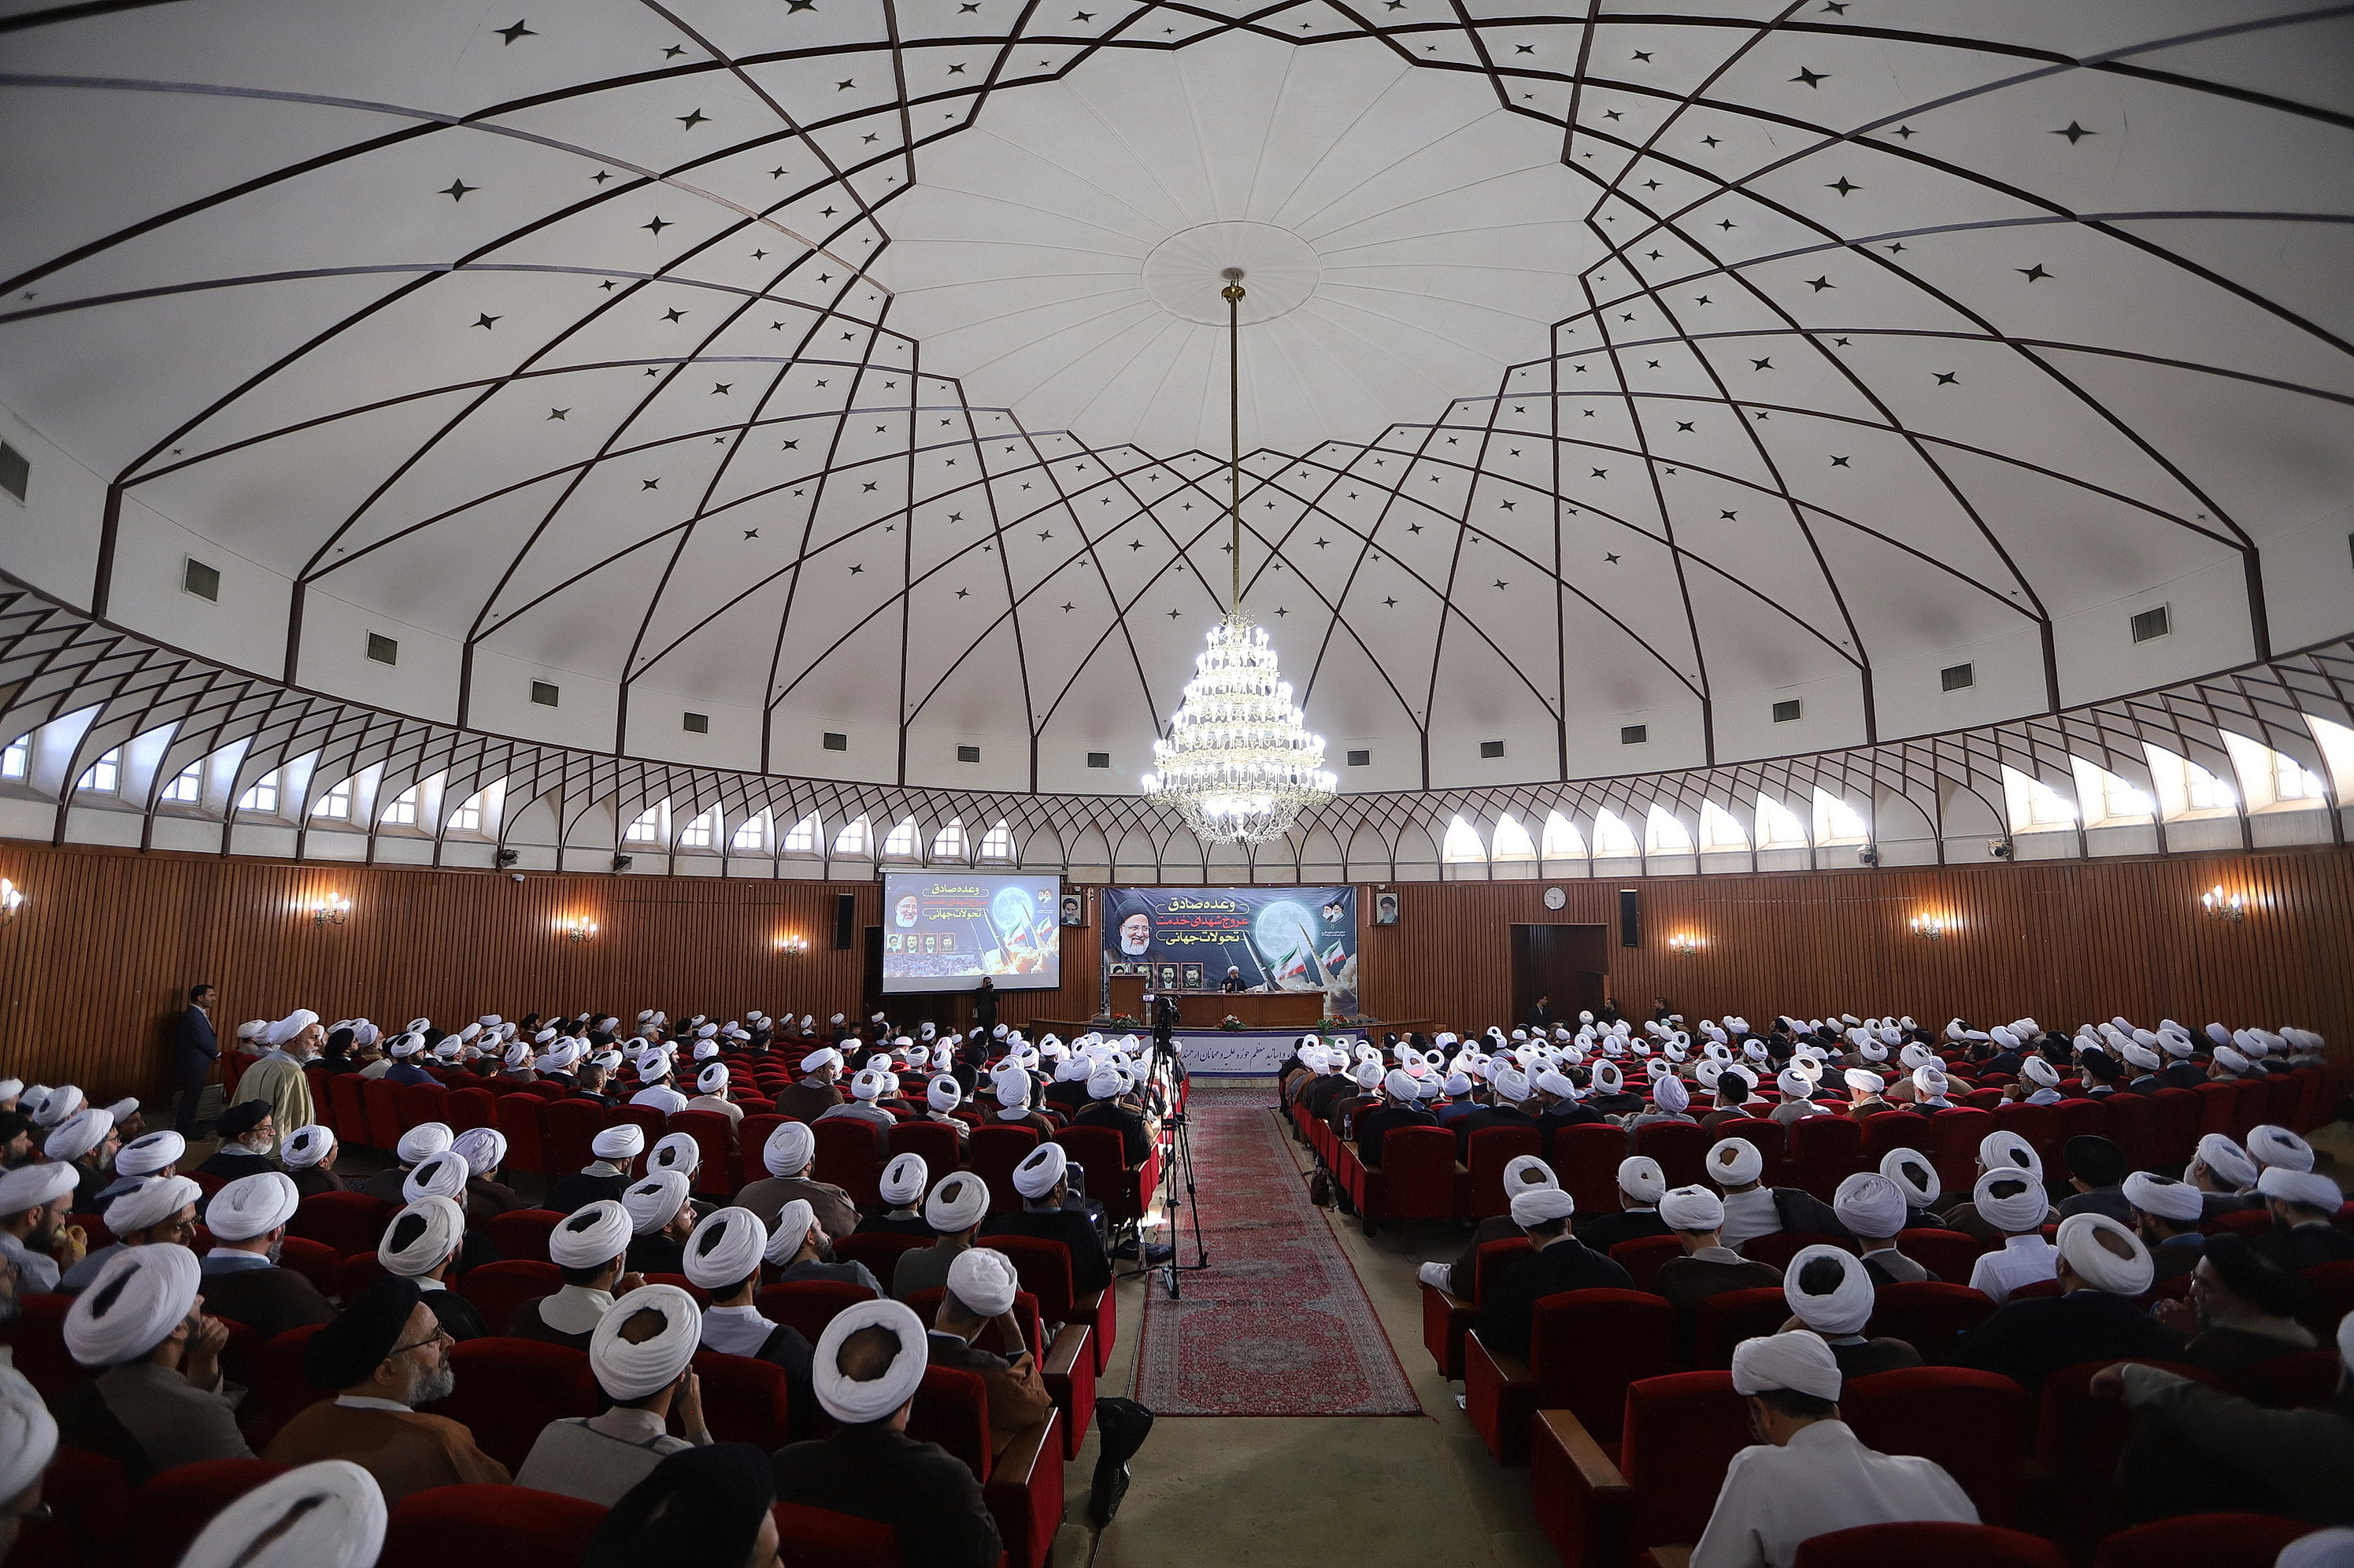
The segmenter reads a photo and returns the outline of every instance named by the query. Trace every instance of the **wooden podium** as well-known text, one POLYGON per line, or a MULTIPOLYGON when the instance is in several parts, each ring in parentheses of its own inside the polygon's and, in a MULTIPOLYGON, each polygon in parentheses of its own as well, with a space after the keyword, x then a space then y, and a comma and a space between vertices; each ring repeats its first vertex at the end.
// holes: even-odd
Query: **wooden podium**
MULTIPOLYGON (((1181 1027, 1197 1030, 1215 1028, 1228 1014, 1238 1018, 1246 1029, 1310 1029, 1323 1019, 1326 995, 1319 991, 1240 992, 1162 991, 1156 991, 1174 998, 1178 1003, 1181 1027)), ((1108 980, 1111 1012, 1140 1019, 1148 1018, 1141 998, 1152 983, 1141 976, 1113 976, 1108 980)))

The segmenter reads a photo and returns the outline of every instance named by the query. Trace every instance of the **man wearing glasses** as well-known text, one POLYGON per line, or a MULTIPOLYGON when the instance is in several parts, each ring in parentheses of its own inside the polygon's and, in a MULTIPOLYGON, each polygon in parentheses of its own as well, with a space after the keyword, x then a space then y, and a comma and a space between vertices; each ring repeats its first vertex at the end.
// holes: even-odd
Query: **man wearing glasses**
POLYGON ((312 1404, 281 1429, 263 1457, 272 1462, 297 1466, 330 1458, 345 1458, 372 1472, 390 1506, 415 1490, 454 1484, 510 1482, 508 1470, 476 1446, 469 1427, 445 1417, 419 1413, 416 1407, 448 1398, 455 1386, 450 1353, 452 1343, 412 1278, 387 1275, 348 1301, 339 1318, 317 1330, 304 1346, 304 1374, 313 1385, 337 1397, 312 1404))

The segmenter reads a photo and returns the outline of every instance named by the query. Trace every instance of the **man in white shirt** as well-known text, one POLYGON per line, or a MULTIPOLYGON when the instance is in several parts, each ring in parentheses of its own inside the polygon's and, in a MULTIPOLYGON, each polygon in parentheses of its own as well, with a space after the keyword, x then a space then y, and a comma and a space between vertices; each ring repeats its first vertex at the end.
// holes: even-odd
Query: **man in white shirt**
POLYGON ((672 1086, 673 1072, 669 1059, 658 1052, 642 1057, 639 1074, 642 1088, 630 1104, 656 1107, 666 1116, 689 1108, 689 1101, 672 1086))
POLYGON ((1810 1331, 1795 1330, 1744 1341, 1734 1351, 1732 1372, 1734 1390, 1744 1398, 1756 1446, 1743 1449, 1731 1462, 1709 1523, 1691 1556, 1690 1568, 1788 1568, 1802 1543, 1817 1535, 1876 1523, 1917 1521, 1980 1522, 1972 1500, 1942 1467, 1925 1458, 1882 1455, 1865 1446, 1840 1418, 1838 1399, 1843 1381, 1829 1344, 1810 1331))
POLYGON ((692 1360, 699 1341, 700 1314, 691 1295, 674 1286, 649 1285, 621 1297, 599 1322, 588 1347, 591 1370, 612 1406, 595 1417, 557 1419, 543 1428, 514 1484, 613 1507, 666 1456, 709 1444, 692 1360), (667 1435, 665 1423, 675 1402, 687 1436, 684 1440, 667 1435))
POLYGON ((1973 1187, 1972 1203, 1978 1217, 2006 1236, 2002 1249, 1980 1255, 1973 1268, 1969 1285, 2001 1306, 2009 1300, 2011 1291, 2024 1285, 2056 1277, 2060 1254, 2040 1233, 2049 1208, 2043 1187, 2031 1172, 2005 1167, 1985 1171, 1973 1187))
POLYGON ((883 1073, 868 1067, 854 1074, 851 1085, 852 1101, 825 1110, 817 1119, 861 1119, 876 1126, 879 1133, 885 1134, 898 1119, 875 1103, 885 1092, 887 1083, 883 1073))
POLYGON ((727 1117, 732 1126, 740 1126, 745 1112, 728 1097, 729 1068, 723 1063, 713 1061, 700 1068, 696 1080, 698 1094, 687 1102, 689 1109, 712 1111, 727 1117))
POLYGON ((1745 1139, 1729 1138, 1719 1141, 1708 1153, 1706 1168, 1710 1179, 1722 1189, 1724 1212, 1723 1245, 1736 1251, 1749 1240, 1785 1229, 1775 1192, 1759 1184, 1764 1167, 1763 1153, 1745 1139))

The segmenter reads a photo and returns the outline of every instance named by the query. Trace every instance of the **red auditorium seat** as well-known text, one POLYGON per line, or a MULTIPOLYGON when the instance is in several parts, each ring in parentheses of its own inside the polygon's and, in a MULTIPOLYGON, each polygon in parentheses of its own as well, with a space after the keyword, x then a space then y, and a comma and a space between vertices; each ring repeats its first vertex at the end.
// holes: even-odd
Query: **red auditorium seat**
POLYGON ((2212 1081, 2196 1086, 2190 1092, 2200 1099, 2200 1118, 2197 1132, 2201 1137, 2211 1133, 2227 1133, 2233 1112, 2233 1089, 2229 1082, 2212 1081))
POLYGON ((1363 1208, 1365 1220, 1448 1219, 1456 1216, 1457 1144, 1453 1133, 1442 1128, 1414 1126, 1390 1128, 1382 1138, 1380 1171, 1382 1181, 1379 1206, 1363 1208))
POLYGON ((1897 1338, 1913 1345, 1927 1361, 1940 1358, 1960 1334, 1978 1326, 1996 1311, 1995 1304, 1981 1292, 1949 1278, 1943 1281, 1900 1282, 1881 1287, 1875 1294, 1874 1310, 1869 1330, 1873 1336, 1897 1338))
POLYGON ((509 1140, 504 1167, 508 1171, 538 1174, 566 1174, 570 1172, 552 1172, 546 1162, 542 1135, 543 1101, 535 1095, 511 1093, 497 1097, 497 1128, 509 1140))
POLYGON ((2202 1103, 2199 1096, 2190 1089, 2168 1087, 2149 1096, 2157 1108, 2147 1164, 2179 1173, 2195 1155, 2202 1103))
POLYGON ((886 1289, 891 1285, 899 1257, 907 1252, 926 1249, 933 1244, 926 1238, 896 1232, 860 1232, 832 1243, 836 1261, 863 1263, 886 1289))
POLYGON ((1538 1521, 1564 1563, 1585 1568, 1629 1568, 1648 1546, 1698 1542, 1732 1457, 1751 1441, 1745 1414, 1726 1372, 1702 1371, 1647 1379, 1628 1384, 1622 1433, 1616 1464, 1569 1411, 1542 1410, 1532 1425, 1532 1482, 1538 1521))
POLYGON ((1678 1237, 1670 1234, 1634 1238, 1613 1245, 1609 1250, 1609 1256, 1628 1270, 1637 1289, 1648 1290, 1659 1266, 1669 1259, 1683 1255, 1678 1237))
POLYGON ((1083 1297, 1076 1295, 1068 1246, 1058 1241, 1016 1235, 991 1235, 981 1244, 1002 1252, 1014 1264, 1021 1288, 1036 1296, 1041 1312, 1048 1323, 1076 1322, 1088 1326, 1097 1376, 1108 1367, 1117 1333, 1117 1297, 1109 1287, 1083 1297))
MULTIPOLYGON (((2325 1335, 2334 1332, 2336 1325, 2350 1311, 2354 1311, 2354 1258, 2318 1265, 2301 1271, 2302 1277, 2314 1291, 2317 1304, 2307 1324, 2325 1335)), ((2341 1209, 2338 1224, 2345 1224, 2345 1210, 2341 1209)))
POLYGON ((366 1136, 360 1140, 388 1154, 396 1150, 403 1128, 398 1117, 398 1091, 401 1086, 380 1078, 363 1078, 361 1087, 366 1136))
MULTIPOLYGON (((776 1115, 771 1110, 748 1111, 737 1128, 740 1171, 747 1183, 767 1178, 768 1172, 764 1160, 764 1153, 769 1140, 778 1127, 793 1118, 776 1115)), ((768 1103, 773 1103, 773 1092, 769 1092, 768 1103)))
POLYGON ((314 1109, 313 1114, 316 1120, 335 1131, 334 1114, 330 1097, 330 1087, 334 1075, 322 1065, 315 1062, 305 1066, 303 1072, 314 1109))
POLYGON ((853 1118, 821 1119, 811 1126, 816 1144, 810 1174, 812 1180, 842 1187, 860 1211, 870 1211, 880 1205, 879 1179, 883 1162, 880 1129, 869 1122, 853 1118))
POLYGON ((438 1122, 447 1125, 449 1090, 440 1083, 398 1085, 394 1091, 394 1108, 402 1132, 427 1122, 438 1122))
POLYGON ((1853 1244, 1841 1236, 1824 1233, 1796 1231, 1778 1231, 1753 1238, 1737 1249, 1743 1257, 1786 1270, 1789 1262, 1798 1252, 1810 1245, 1823 1245, 1840 1247, 1851 1253, 1855 1250, 1853 1244))
POLYGON ((608 1511, 603 1506, 567 1496, 511 1486, 461 1485, 427 1489, 404 1498, 390 1510, 385 1545, 376 1568, 577 1568, 608 1511))
POLYGON ((130 1534, 125 1545, 124 1568, 173 1568, 201 1530, 229 1503, 292 1467, 249 1457, 194 1462, 157 1473, 137 1489, 130 1501, 130 1534))
POLYGON ((1509 1237, 1480 1244, 1475 1258, 1474 1295, 1469 1301, 1431 1285, 1417 1282, 1422 1302, 1424 1342, 1444 1377, 1451 1381, 1464 1377, 1464 1341, 1473 1324, 1479 1291, 1500 1268, 1532 1250, 1525 1237, 1509 1237))
POLYGON ((480 1128, 495 1128, 497 1121, 497 1097, 488 1088, 474 1084, 451 1089, 449 1093, 444 1118, 455 1133, 480 1128))
POLYGON ((1778 1285, 1722 1292, 1701 1301, 1695 1322, 1693 1365, 1696 1369, 1729 1369, 1734 1350, 1743 1340, 1774 1334, 1792 1315, 1783 1289, 1778 1285))
POLYGON ((1619 1165, 1628 1156, 1628 1136, 1622 1128, 1606 1124, 1579 1124, 1553 1130, 1548 1158, 1564 1190, 1575 1199, 1578 1213, 1587 1215, 1617 1212, 1621 1207, 1616 1175, 1619 1165))
POLYGON ((2270 1233, 2273 1228, 2272 1216, 2267 1209, 2227 1211, 2207 1218, 2200 1226, 2202 1234, 2210 1235, 2225 1233, 2235 1234, 2249 1239, 2270 1233))
POLYGON ((111 1568, 133 1493, 118 1461, 67 1446, 59 1446, 43 1478, 42 1502, 51 1517, 27 1520, 6 1561, 10 1568, 111 1568))
POLYGON ((1662 1298, 1638 1290, 1591 1289, 1555 1294, 1536 1303, 1528 1361, 1487 1348, 1472 1334, 1464 1350, 1467 1411, 1493 1457, 1512 1467, 1529 1462, 1532 1419, 1539 1410, 1566 1410, 1600 1443, 1616 1444, 1630 1383, 1674 1372, 1674 1309, 1662 1298), (1608 1354, 1595 1352, 1604 1343, 1608 1354))
POLYGON ((2051 1543, 2023 1531, 1993 1526, 1939 1522, 1899 1522, 1866 1526, 1815 1536, 1799 1545, 1791 1568, 1883 1568, 1898 1563, 1908 1568, 2069 1568, 2068 1558, 2051 1543))
POLYGON ((518 1470, 543 1426, 556 1418, 594 1415, 602 1404, 584 1351, 539 1340, 493 1336, 458 1343, 447 1351, 456 1380, 452 1395, 425 1409, 469 1426, 477 1447, 513 1471, 518 1470))
POLYGON ((1785 1171, 1787 1164, 1787 1130, 1782 1123, 1761 1118, 1746 1117, 1728 1119, 1712 1128, 1712 1137, 1716 1139, 1737 1138, 1747 1140, 1761 1152, 1764 1161, 1760 1182, 1768 1188, 1786 1184, 1785 1171))
POLYGON ((1948 1283, 1966 1284, 1985 1247, 1978 1239, 1964 1232, 1938 1226, 1910 1227, 1899 1234, 1898 1249, 1948 1283))
POLYGON ((779 1534, 779 1561, 784 1568, 901 1568, 902 1560, 894 1529, 879 1523, 834 1511, 780 1502, 773 1510, 779 1534))
POLYGON ((2270 1081, 2264 1077, 2238 1080, 2232 1085, 2233 1099, 2229 1121, 2225 1129, 2233 1140, 2244 1144, 2248 1131, 2264 1118, 2270 1093, 2270 1081))
POLYGON ((542 1146, 549 1173, 559 1177, 577 1172, 594 1160, 593 1139, 611 1120, 611 1108, 588 1099, 568 1098, 547 1102, 542 1114, 544 1130, 542 1146))
MULTIPOLYGON (((930 1182, 936 1183, 965 1162, 962 1143, 954 1128, 936 1121, 916 1119, 893 1129, 890 1141, 892 1154, 913 1153, 924 1159, 930 1182)), ((758 1160, 758 1145, 744 1143, 748 1180, 766 1173, 758 1160)), ((1095 1192, 1094 1167, 1090 1167, 1089 1186, 1091 1195, 1102 1196, 1095 1192)), ((1066 1152, 1076 1160, 1080 1152, 1077 1147, 1066 1147, 1066 1152)))
POLYGON ((2334 1404, 2344 1365, 2333 1347, 2269 1359, 2243 1370, 2239 1383, 2257 1403, 2278 1408, 2327 1409, 2334 1404))
POLYGON ((282 1239, 279 1266, 301 1274, 323 1294, 334 1296, 336 1292, 334 1285, 343 1256, 336 1249, 327 1245, 290 1234, 282 1239))
POLYGON ((1869 1115, 1858 1125, 1863 1129, 1860 1165, 1850 1169, 1877 1169, 1881 1161, 1898 1149, 1912 1149, 1935 1160, 1933 1131, 1928 1118, 1908 1112, 1890 1111, 1869 1115))
POLYGON ((874 1291, 848 1281, 806 1280, 769 1286, 757 1292, 756 1309, 774 1322, 795 1328, 814 1346, 831 1319, 844 1308, 874 1298, 874 1291))
POLYGON ((1848 1381, 1840 1395, 1842 1418, 1866 1446, 1883 1453, 1925 1457, 1940 1465, 1973 1499, 1983 1523, 2007 1525, 2018 1518, 2031 1414, 2025 1391, 2006 1376, 1969 1369, 1924 1366, 1876 1373, 1848 1381))
POLYGON ((706 1308, 710 1303, 710 1293, 706 1288, 694 1284, 684 1274, 647 1271, 642 1275, 646 1284, 668 1285, 682 1290, 693 1297, 698 1308, 706 1308))
MULTIPOLYGON (((364 1080, 357 1072, 331 1075, 326 1101, 330 1113, 328 1121, 340 1141, 360 1146, 370 1145, 363 1092, 364 1080)), ((319 1102, 314 1094, 314 1107, 319 1102)))
POLYGON ((1670 1188, 1704 1181, 1706 1151, 1717 1140, 1714 1134, 1693 1124, 1661 1122, 1634 1129, 1630 1140, 1630 1154, 1652 1157, 1659 1161, 1670 1188))
POLYGON ((1865 1168, 1861 1157, 1861 1125, 1840 1114, 1808 1117, 1791 1125, 1788 1134, 1790 1156, 1785 1181, 1800 1187, 1827 1202, 1834 1197, 1838 1185, 1849 1174, 1865 1168))
MULTIPOLYGON (((1049 1343, 1036 1298, 1027 1291, 1017 1291, 1013 1311, 1022 1325, 1028 1350, 1046 1346, 1040 1364, 1042 1378, 1061 1416, 1066 1461, 1075 1459, 1093 1420, 1097 1383, 1092 1353, 1087 1346, 1089 1330, 1082 1324, 1064 1324, 1049 1343)), ((929 1326, 934 1320, 946 1291, 939 1287, 915 1292, 907 1302, 929 1326)), ((1004 1356, 1013 1349, 1004 1343, 995 1322, 990 1323, 973 1341, 980 1348, 1004 1356)))
POLYGON ((113 1244, 116 1239, 98 1213, 72 1213, 66 1217, 69 1227, 80 1227, 84 1233, 86 1250, 90 1253, 95 1253, 113 1244))
POLYGON ((707 1428, 717 1442, 749 1442, 770 1453, 804 1435, 792 1430, 789 1376, 780 1365, 758 1359, 699 1349, 693 1357, 693 1369, 697 1374, 707 1428))
MULTIPOLYGON (((2159 1107, 2153 1096, 2119 1094, 2107 1097, 2104 1102, 2108 1114, 2105 1136, 2119 1147, 2131 1169, 2147 1169, 2153 1163, 2152 1150, 2156 1143, 2159 1107)), ((2066 1168, 2063 1147, 2062 1158, 2049 1172, 2063 1180, 2072 1174, 2066 1168)))
POLYGON ((555 1265, 543 1259, 513 1259, 483 1264, 465 1272, 458 1283, 459 1291, 480 1310, 492 1334, 501 1333, 515 1308, 525 1301, 553 1294, 562 1287, 561 1274, 555 1265))
POLYGON ((2256 1513, 2212 1513, 2183 1516, 2131 1528, 2109 1536, 2099 1544, 2093 1568, 2270 1568, 2284 1547, 2317 1528, 2305 1521, 2256 1513))
POLYGON ((724 1199, 732 1195, 742 1184, 737 1178, 730 1119, 719 1111, 688 1110, 673 1113, 667 1121, 668 1133, 685 1133, 695 1140, 701 1160, 693 1180, 692 1191, 699 1195, 724 1199))
POLYGON ((931 1367, 924 1374, 908 1425, 909 1436, 940 1445, 967 1464, 982 1484, 984 1499, 1004 1542, 1006 1568, 1045 1568, 1064 1511, 1063 1451, 1055 1428, 1058 1412, 1018 1436, 1003 1452, 992 1457, 985 1392, 978 1374, 953 1368, 931 1367))
POLYGON ((241 1411, 241 1418, 249 1417, 271 1430, 282 1426, 310 1404, 334 1396, 312 1385, 302 1372, 303 1346, 317 1326, 305 1326, 289 1330, 264 1343, 254 1359, 254 1378, 246 1411, 241 1411))
MULTIPOLYGON (((1107 1128, 1076 1126, 1055 1131, 1052 1140, 1062 1146, 1070 1160, 1083 1168, 1088 1197, 1102 1202, 1113 1229, 1140 1221, 1148 1209, 1158 1181, 1160 1166, 1157 1146, 1142 1165, 1132 1170, 1126 1166, 1124 1142, 1119 1131, 1107 1128)), ((892 1150, 895 1156, 903 1150, 902 1139, 913 1135, 925 1135, 936 1149, 940 1139, 954 1139, 951 1130, 938 1125, 911 1122, 892 1132, 892 1150)), ((943 1168, 930 1164, 929 1170, 945 1174, 943 1168)))
POLYGON ((1012 1182, 1013 1170, 1035 1148, 1040 1137, 1034 1128, 997 1124, 977 1128, 969 1143, 969 1167, 987 1183, 991 1195, 990 1214, 1019 1212, 1023 1202, 1012 1182))
POLYGON ((289 1234, 322 1244, 341 1256, 375 1250, 396 1211, 392 1206, 367 1194, 355 1192, 326 1192, 302 1198, 288 1225, 289 1234))
POLYGON ((89 1376, 70 1357, 63 1343, 63 1324, 75 1298, 62 1293, 39 1293, 19 1297, 21 1313, 15 1322, 0 1329, 0 1344, 11 1347, 15 1368, 31 1383, 46 1403, 53 1404, 89 1376))
POLYGON ((553 1210, 533 1208, 510 1211, 493 1217, 484 1230, 502 1260, 549 1262, 548 1239, 554 1228, 568 1216, 553 1210))
POLYGON ((375 1252, 369 1252, 337 1260, 329 1282, 319 1286, 322 1293, 339 1302, 348 1302, 376 1279, 388 1273, 375 1252))
POLYGON ((2001 1125, 1993 1114, 1984 1110, 1957 1108, 1938 1111, 1929 1118, 1932 1160, 1943 1187, 1949 1192, 1968 1190, 1977 1177, 1976 1155, 1980 1140, 2001 1125))
MULTIPOLYGON (((2113 1361, 2089 1361, 2056 1371, 2044 1379, 2031 1457, 2043 1472, 2030 1491, 2024 1524, 2083 1557, 2100 1538, 2119 1523, 2113 1478, 2132 1432, 2132 1417, 2120 1399, 2094 1396, 2088 1386, 2093 1374, 2113 1361)), ((2201 1368, 2177 1362, 2146 1362, 2216 1388, 2224 1381, 2201 1368)))
POLYGON ((1522 1156, 1543 1157, 1543 1134, 1533 1128, 1489 1127, 1474 1132, 1469 1141, 1469 1157, 1464 1162, 1469 1173, 1468 1187, 1459 1216, 1475 1222, 1509 1212, 1509 1196, 1503 1186, 1504 1167, 1511 1159, 1522 1156))

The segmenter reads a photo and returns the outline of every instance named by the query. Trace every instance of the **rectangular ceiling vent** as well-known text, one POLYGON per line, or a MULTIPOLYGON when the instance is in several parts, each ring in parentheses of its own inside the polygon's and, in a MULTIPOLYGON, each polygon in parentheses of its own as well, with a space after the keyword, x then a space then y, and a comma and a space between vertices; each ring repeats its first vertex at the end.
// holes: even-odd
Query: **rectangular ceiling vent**
POLYGON ((559 689, 555 683, 533 681, 530 689, 530 700, 534 705, 554 707, 559 705, 559 689))
POLYGON ((1772 713, 1773 722, 1777 724, 1797 721, 1801 715, 1801 700, 1790 699, 1773 703, 1772 713))
POLYGON ((1947 692, 1973 687, 1975 683, 1974 663, 1966 662, 1943 668, 1940 673, 1941 689, 1947 692))
POLYGON ((387 665, 398 665, 398 644, 397 640, 377 633, 368 632, 366 642, 366 655, 368 660, 387 665))
POLYGON ((1502 758, 1505 754, 1505 743, 1501 740, 1488 740, 1480 743, 1479 754, 1482 758, 1502 758))
POLYGON ((683 727, 685 732, 708 735, 709 731, 709 719, 707 715, 695 712, 683 712, 683 727))
POLYGON ((825 732, 822 738, 823 748, 830 751, 846 752, 848 746, 846 735, 832 732, 825 732))
POLYGON ((2160 606, 2134 615, 2131 619, 2130 625, 2132 641, 2138 643, 2168 636, 2171 630, 2168 606, 2160 606))
POLYGON ((1638 725, 1620 727, 1619 737, 1622 745, 1638 745, 1648 743, 1648 726, 1638 725))

